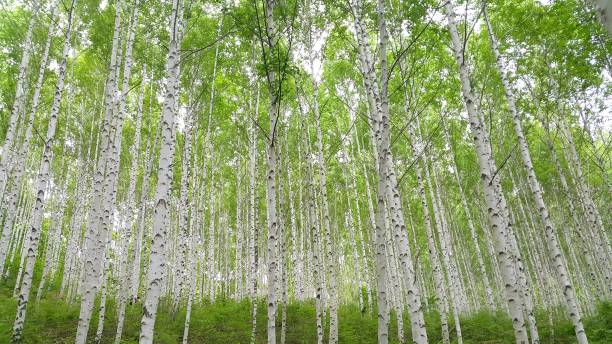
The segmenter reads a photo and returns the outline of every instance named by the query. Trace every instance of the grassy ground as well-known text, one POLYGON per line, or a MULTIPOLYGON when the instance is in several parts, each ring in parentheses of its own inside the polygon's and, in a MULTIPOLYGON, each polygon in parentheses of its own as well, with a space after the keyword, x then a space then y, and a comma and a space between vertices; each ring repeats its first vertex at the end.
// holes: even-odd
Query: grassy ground
MULTIPOLYGON (((221 300, 215 303, 197 306, 192 311, 190 333, 190 343, 249 343, 251 328, 251 305, 247 301, 239 303, 221 300)), ((27 311, 27 319, 24 331, 24 343, 73 343, 78 320, 79 304, 68 305, 51 290, 38 305, 34 299, 27 311)), ((465 343, 514 343, 511 324, 505 315, 481 312, 464 319, 461 324, 465 343)), ((339 343, 376 343, 377 317, 361 313, 358 307, 347 305, 339 308, 339 343)), ((316 343, 315 309, 313 303, 298 303, 287 306, 287 343, 316 343)), ((183 309, 173 316, 169 311, 166 304, 162 302, 155 329, 155 343, 181 343, 185 314, 183 309)), ((591 343, 612 343, 612 303, 603 303, 596 316, 585 319, 585 325, 591 343)), ((547 314, 538 314, 541 343, 575 343, 571 324, 563 320, 556 320, 551 328, 547 314)), ((17 302, 12 296, 11 283, 0 284, 0 343, 9 343, 17 302)), ((141 313, 140 305, 128 306, 122 343, 137 343, 141 313)), ((114 301, 108 300, 106 318, 102 343, 113 343, 116 326, 116 307, 114 301)), ((258 305, 257 332, 257 343, 266 343, 266 303, 262 302, 258 305)), ((439 322, 435 314, 429 314, 426 319, 430 343, 441 343, 439 322)), ((395 316, 393 314, 390 329, 391 344, 397 341, 395 316)), ((93 316, 90 328, 90 338, 94 336, 98 318, 97 313, 93 316)), ((404 329, 408 339, 410 331, 409 323, 406 319, 404 329)))

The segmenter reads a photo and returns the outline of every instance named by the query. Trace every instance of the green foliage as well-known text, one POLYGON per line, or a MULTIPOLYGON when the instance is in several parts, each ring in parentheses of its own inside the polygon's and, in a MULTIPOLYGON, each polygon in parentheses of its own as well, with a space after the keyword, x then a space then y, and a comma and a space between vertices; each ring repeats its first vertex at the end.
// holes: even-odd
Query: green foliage
MULTIPOLYGON (((192 343, 250 343, 252 304, 247 300, 240 302, 221 299, 212 304, 193 305, 189 336, 192 343)), ((24 331, 24 344, 37 343, 73 343, 79 311, 78 304, 68 304, 53 291, 38 303, 32 302, 28 310, 28 319, 24 331)), ((481 311, 461 320, 464 343, 514 344, 514 337, 511 323, 505 314, 481 311)), ((377 331, 376 317, 360 310, 357 305, 342 305, 339 310, 339 344, 360 344, 374 343, 377 331)), ((316 342, 316 316, 313 302, 295 302, 287 306, 287 344, 304 344, 316 342)), ((179 343, 182 339, 185 315, 185 305, 174 315, 170 310, 170 303, 162 301, 157 318, 154 343, 165 344, 179 343)), ((590 343, 609 343, 612 339, 612 303, 606 302, 599 305, 596 314, 584 320, 590 343)), ((539 312, 537 316, 542 343, 574 343, 575 339, 571 322, 555 318, 551 328, 547 313, 539 312)), ((11 297, 13 281, 5 281, 0 287, 0 343, 9 342, 17 301, 11 297)), ((137 343, 142 315, 141 305, 127 305, 122 343, 137 343)), ((106 305, 105 325, 101 343, 113 343, 116 327, 116 303, 110 298, 106 305)), ((439 316, 436 312, 428 312, 425 319, 430 343, 441 343, 439 316)), ((258 306, 257 329, 257 343, 266 343, 266 301, 260 300, 258 306)), ((389 333, 390 343, 398 343, 396 315, 392 312, 389 333)), ((98 299, 90 328, 91 339, 97 327, 99 299, 98 299)), ((409 317, 404 312, 404 332, 407 339, 410 335, 409 317)), ((454 324, 452 320, 448 325, 454 338, 454 324)), ((280 332, 280 315, 276 326, 280 332)))
MULTIPOLYGON (((266 123, 270 92, 265 78, 267 70, 283 71, 280 83, 282 119, 278 128, 279 147, 288 142, 286 168, 293 171, 295 187, 306 184, 306 162, 311 160, 302 143, 316 141, 312 107, 314 92, 312 77, 297 60, 312 27, 330 30, 322 49, 322 75, 318 85, 324 155, 333 217, 342 220, 349 203, 343 191, 349 183, 343 173, 346 166, 336 156, 355 138, 346 134, 356 127, 363 152, 348 163, 358 164, 356 185, 361 212, 353 215, 368 224, 364 171, 370 176, 370 186, 376 188, 376 164, 368 153, 372 146, 368 108, 364 98, 350 11, 344 1, 323 1, 326 10, 310 22, 304 18, 304 2, 293 0, 276 2, 274 18, 278 28, 274 51, 266 51, 262 2, 248 0, 234 1, 227 9, 224 1, 194 2, 187 11, 187 26, 181 48, 181 82, 180 107, 192 108, 196 121, 194 149, 197 163, 212 170, 203 182, 205 192, 218 192, 221 208, 227 210, 229 226, 236 224, 236 179, 245 178, 248 140, 246 130, 254 122, 257 128, 258 166, 264 161, 268 130, 266 123), (203 147, 207 128, 211 128, 211 147, 203 147), (351 99, 344 94, 350 83, 358 97, 351 99), (303 105, 298 100, 298 94, 306 99, 303 105), (354 122, 347 113, 354 112, 354 122)), ((554 124, 564 120, 571 129, 589 183, 597 191, 596 202, 605 206, 611 202, 605 179, 610 173, 608 128, 592 139, 589 134, 600 131, 596 122, 588 128, 586 122, 600 118, 612 91, 609 80, 612 41, 581 0, 560 0, 546 6, 535 0, 490 1, 490 17, 503 54, 514 64, 512 79, 517 85, 516 94, 536 172, 554 215, 566 213, 567 204, 545 139, 550 139, 561 160, 561 169, 571 176, 571 162, 566 160, 563 139, 554 124), (544 128, 545 120, 553 124, 551 131, 544 128)), ((459 172, 483 249, 486 245, 477 160, 468 131, 454 59, 450 53, 444 20, 430 19, 439 9, 439 2, 389 0, 389 90, 392 148, 400 181, 406 214, 416 229, 415 266, 421 271, 430 272, 422 208, 416 191, 415 159, 405 127, 419 117, 428 155, 439 170, 441 184, 458 241, 468 242, 466 271, 476 266, 467 228, 467 215, 460 208, 459 194, 453 174, 445 172, 453 167, 441 135, 442 120, 448 129, 459 172)), ((54 144, 53 184, 68 183, 68 208, 62 220, 64 238, 69 238, 72 214, 81 210, 75 192, 82 171, 93 169, 103 112, 102 101, 109 64, 116 1, 101 9, 99 1, 87 0, 77 4, 78 24, 68 65, 67 85, 54 144), (73 142, 64 150, 64 140, 73 142)), ((123 127, 117 205, 128 199, 130 161, 139 158, 136 193, 142 192, 146 146, 153 146, 158 127, 164 85, 169 1, 142 1, 141 18, 134 44, 132 79, 128 84, 126 121, 123 127), (146 82, 141 146, 133 153, 137 93, 141 82, 146 82), (141 76, 145 63, 150 76, 141 76)), ((469 38, 465 53, 472 70, 473 84, 498 164, 509 162, 499 172, 513 213, 521 200, 513 192, 525 181, 508 112, 486 31, 466 18, 459 23, 462 36, 469 38)), ((194 342, 247 343, 251 329, 251 303, 221 301, 193 308, 190 336, 194 342)), ((23 40, 30 15, 25 5, 19 3, 5 10, 0 25, 0 140, 4 139, 14 95, 23 40)), ((28 342, 72 342, 78 316, 78 304, 68 305, 52 293, 38 305, 31 301, 24 335, 28 342)), ((476 313, 462 321, 465 343, 513 343, 512 325, 504 314, 476 313)), ((376 337, 376 320, 353 305, 344 305, 339 309, 340 343, 371 343, 376 337)), ((313 302, 288 304, 287 343, 315 343, 315 312, 313 302)), ((36 135, 28 159, 38 162, 57 75, 49 68, 43 87, 41 106, 35 116, 36 135)), ((155 332, 158 343, 175 343, 181 340, 185 310, 172 315, 163 303, 155 332)), ((591 342, 612 343, 612 303, 602 303, 596 316, 584 320, 591 342)), ((538 313, 542 342, 572 343, 573 331, 567 320, 538 313)), ((8 341, 16 305, 9 282, 0 289, 0 343, 8 341)), ((43 17, 35 24, 33 53, 28 71, 29 89, 35 79, 49 18, 43 17)), ((178 132, 171 193, 179 197, 183 165, 184 133, 178 132)), ((140 305, 127 307, 124 343, 138 341, 140 305)), ((376 49, 377 14, 375 2, 369 1, 363 7, 370 48, 376 49)), ((256 200, 265 238, 264 169, 258 167, 256 200)), ((44 220, 33 285, 38 285, 51 220, 44 220)), ((441 342, 439 316, 432 311, 425 319, 431 343, 441 342)), ((104 342, 112 341, 116 319, 114 300, 108 300, 104 342)), ((266 303, 259 304, 257 342, 265 342, 266 303)), ((59 60, 62 36, 55 34, 49 59, 59 60)), ((154 151, 149 193, 155 193, 158 151, 154 151)), ((356 291, 340 291, 342 303, 355 302, 356 291)), ((391 341, 396 341, 396 317, 392 314, 390 328, 391 341)), ((527 220, 517 216, 516 228, 528 229, 527 220)), ((347 241, 348 233, 340 223, 338 237, 347 241)), ((492 273, 494 261, 485 255, 485 265, 492 273)), ((95 331, 98 314, 94 314, 89 331, 95 331)), ((350 271, 338 279, 344 282, 352 278, 350 271)), ((14 273, 20 260, 17 254, 11 268, 14 273)), ((482 295, 483 287, 478 279, 474 285, 482 295)), ((564 230, 563 216, 554 216, 564 230)), ((202 214, 206 224, 214 214, 202 214)), ((34 163, 27 179, 37 172, 34 163)), ((202 190, 191 184, 191 194, 202 190)), ((281 213, 288 214, 288 205, 283 204, 281 213)), ((406 318, 404 332, 411 333, 406 318)), ((122 13, 126 20, 129 6, 122 13)))
POLYGON ((592 343, 595 341, 603 343, 608 343, 612 342, 612 302, 608 301, 609 302, 604 302, 599 305, 597 311, 597 316, 585 320, 585 327, 590 330, 586 331, 589 333, 589 339, 592 343))

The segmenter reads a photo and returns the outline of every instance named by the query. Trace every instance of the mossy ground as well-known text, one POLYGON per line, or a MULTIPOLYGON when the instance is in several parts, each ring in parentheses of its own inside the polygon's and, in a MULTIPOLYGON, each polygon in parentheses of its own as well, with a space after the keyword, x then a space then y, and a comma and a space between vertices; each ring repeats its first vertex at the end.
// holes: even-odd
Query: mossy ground
MULTIPOLYGON (((213 304, 196 305, 192 310, 189 343, 249 343, 251 328, 251 305, 249 301, 237 302, 226 300, 218 300, 213 304)), ((28 310, 24 333, 24 343, 73 343, 79 314, 79 304, 67 304, 51 289, 37 305, 34 294, 28 310)), ((461 320, 464 343, 514 343, 511 324, 504 314, 481 312, 461 320)), ((339 343, 376 343, 377 333, 377 321, 375 316, 363 314, 357 306, 346 305, 339 308, 339 343)), ((315 307, 312 302, 290 304, 287 308, 287 344, 300 343, 316 343, 315 307)), ((181 343, 185 313, 184 309, 172 315, 166 302, 161 302, 155 330, 155 343, 181 343)), ((599 306, 597 315, 585 319, 585 325, 591 343, 612 343, 612 303, 604 303, 599 306)), ((541 343, 575 343, 572 326, 568 321, 559 319, 555 316, 551 327, 548 314, 539 313, 538 318, 541 343)), ((12 296, 12 281, 0 283, 0 343, 9 343, 17 302, 12 296)), ((122 343, 137 343, 138 339, 140 319, 142 314, 140 305, 127 306, 122 343)), ((116 326, 116 306, 114 300, 108 300, 105 324, 102 343, 113 343, 116 326)), ((257 343, 266 343, 266 304, 263 300, 258 306, 257 331, 257 343)), ((439 319, 435 314, 428 314, 426 320, 430 343, 441 343, 439 319)), ((395 315, 391 314, 390 343, 397 343, 395 315)), ((98 316, 95 312, 90 328, 90 338, 94 337, 98 316)), ((410 331, 409 323, 406 318, 404 327, 408 339, 410 331)))

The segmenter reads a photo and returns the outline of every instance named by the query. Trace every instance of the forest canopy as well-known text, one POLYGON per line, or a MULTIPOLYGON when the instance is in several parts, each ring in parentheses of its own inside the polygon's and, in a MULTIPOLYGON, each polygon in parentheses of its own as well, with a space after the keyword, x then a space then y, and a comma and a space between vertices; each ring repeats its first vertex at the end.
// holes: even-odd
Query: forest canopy
POLYGON ((0 342, 140 342, 343 343, 516 342, 612 342, 611 150, 612 140, 612 2, 604 0, 423 0, 162 0, 0 0, 0 342), (44 318, 46 306, 65 310, 66 317, 44 318), (35 333, 38 327, 51 331, 54 339, 35 333))

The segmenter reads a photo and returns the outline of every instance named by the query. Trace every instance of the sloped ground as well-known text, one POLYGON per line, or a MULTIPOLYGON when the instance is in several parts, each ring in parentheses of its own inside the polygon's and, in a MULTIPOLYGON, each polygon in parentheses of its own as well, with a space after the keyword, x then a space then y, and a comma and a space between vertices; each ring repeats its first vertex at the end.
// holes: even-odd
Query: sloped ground
MULTIPOLYGON (((251 304, 246 301, 240 303, 220 300, 215 303, 196 306, 192 311, 189 343, 249 343, 251 330, 251 304)), ((28 310, 23 343, 73 343, 79 314, 79 304, 66 304, 53 290, 37 305, 34 299, 28 310)), ((515 343, 510 321, 502 314, 481 312, 462 320, 464 343, 515 343)), ((341 307, 339 313, 339 343, 376 343, 376 318, 360 311, 356 306, 347 305, 341 307)), ((313 303, 297 303, 287 306, 287 344, 300 343, 316 343, 315 307, 313 303)), ((182 339, 185 311, 181 310, 174 316, 170 313, 166 303, 162 303, 155 328, 156 342, 161 344, 180 343, 182 339)), ((585 325, 591 343, 612 343, 612 303, 604 303, 599 306, 597 315, 586 318, 585 325)), ((553 316, 553 327, 547 314, 539 313, 538 317, 541 343, 575 343, 572 326, 568 321, 558 319, 558 315, 553 316)), ((12 296, 11 282, 0 284, 0 343, 9 343, 17 302, 12 296)), ((141 313, 140 305, 127 306, 122 343, 137 343, 141 313)), ((113 343, 116 326, 116 308, 114 300, 108 300, 102 343, 113 343)), ((266 303, 261 301, 258 307, 257 332, 258 336, 257 343, 266 343, 266 303)), ((426 320, 430 343, 441 343, 439 322, 435 314, 429 314, 426 320)), ((390 342, 397 343, 395 315, 391 315, 390 342)), ((97 311, 93 316, 90 331, 91 343, 95 334, 98 316, 97 311)), ((404 330, 409 340, 409 323, 406 318, 404 330)), ((278 327, 280 332, 280 315, 278 327)))

